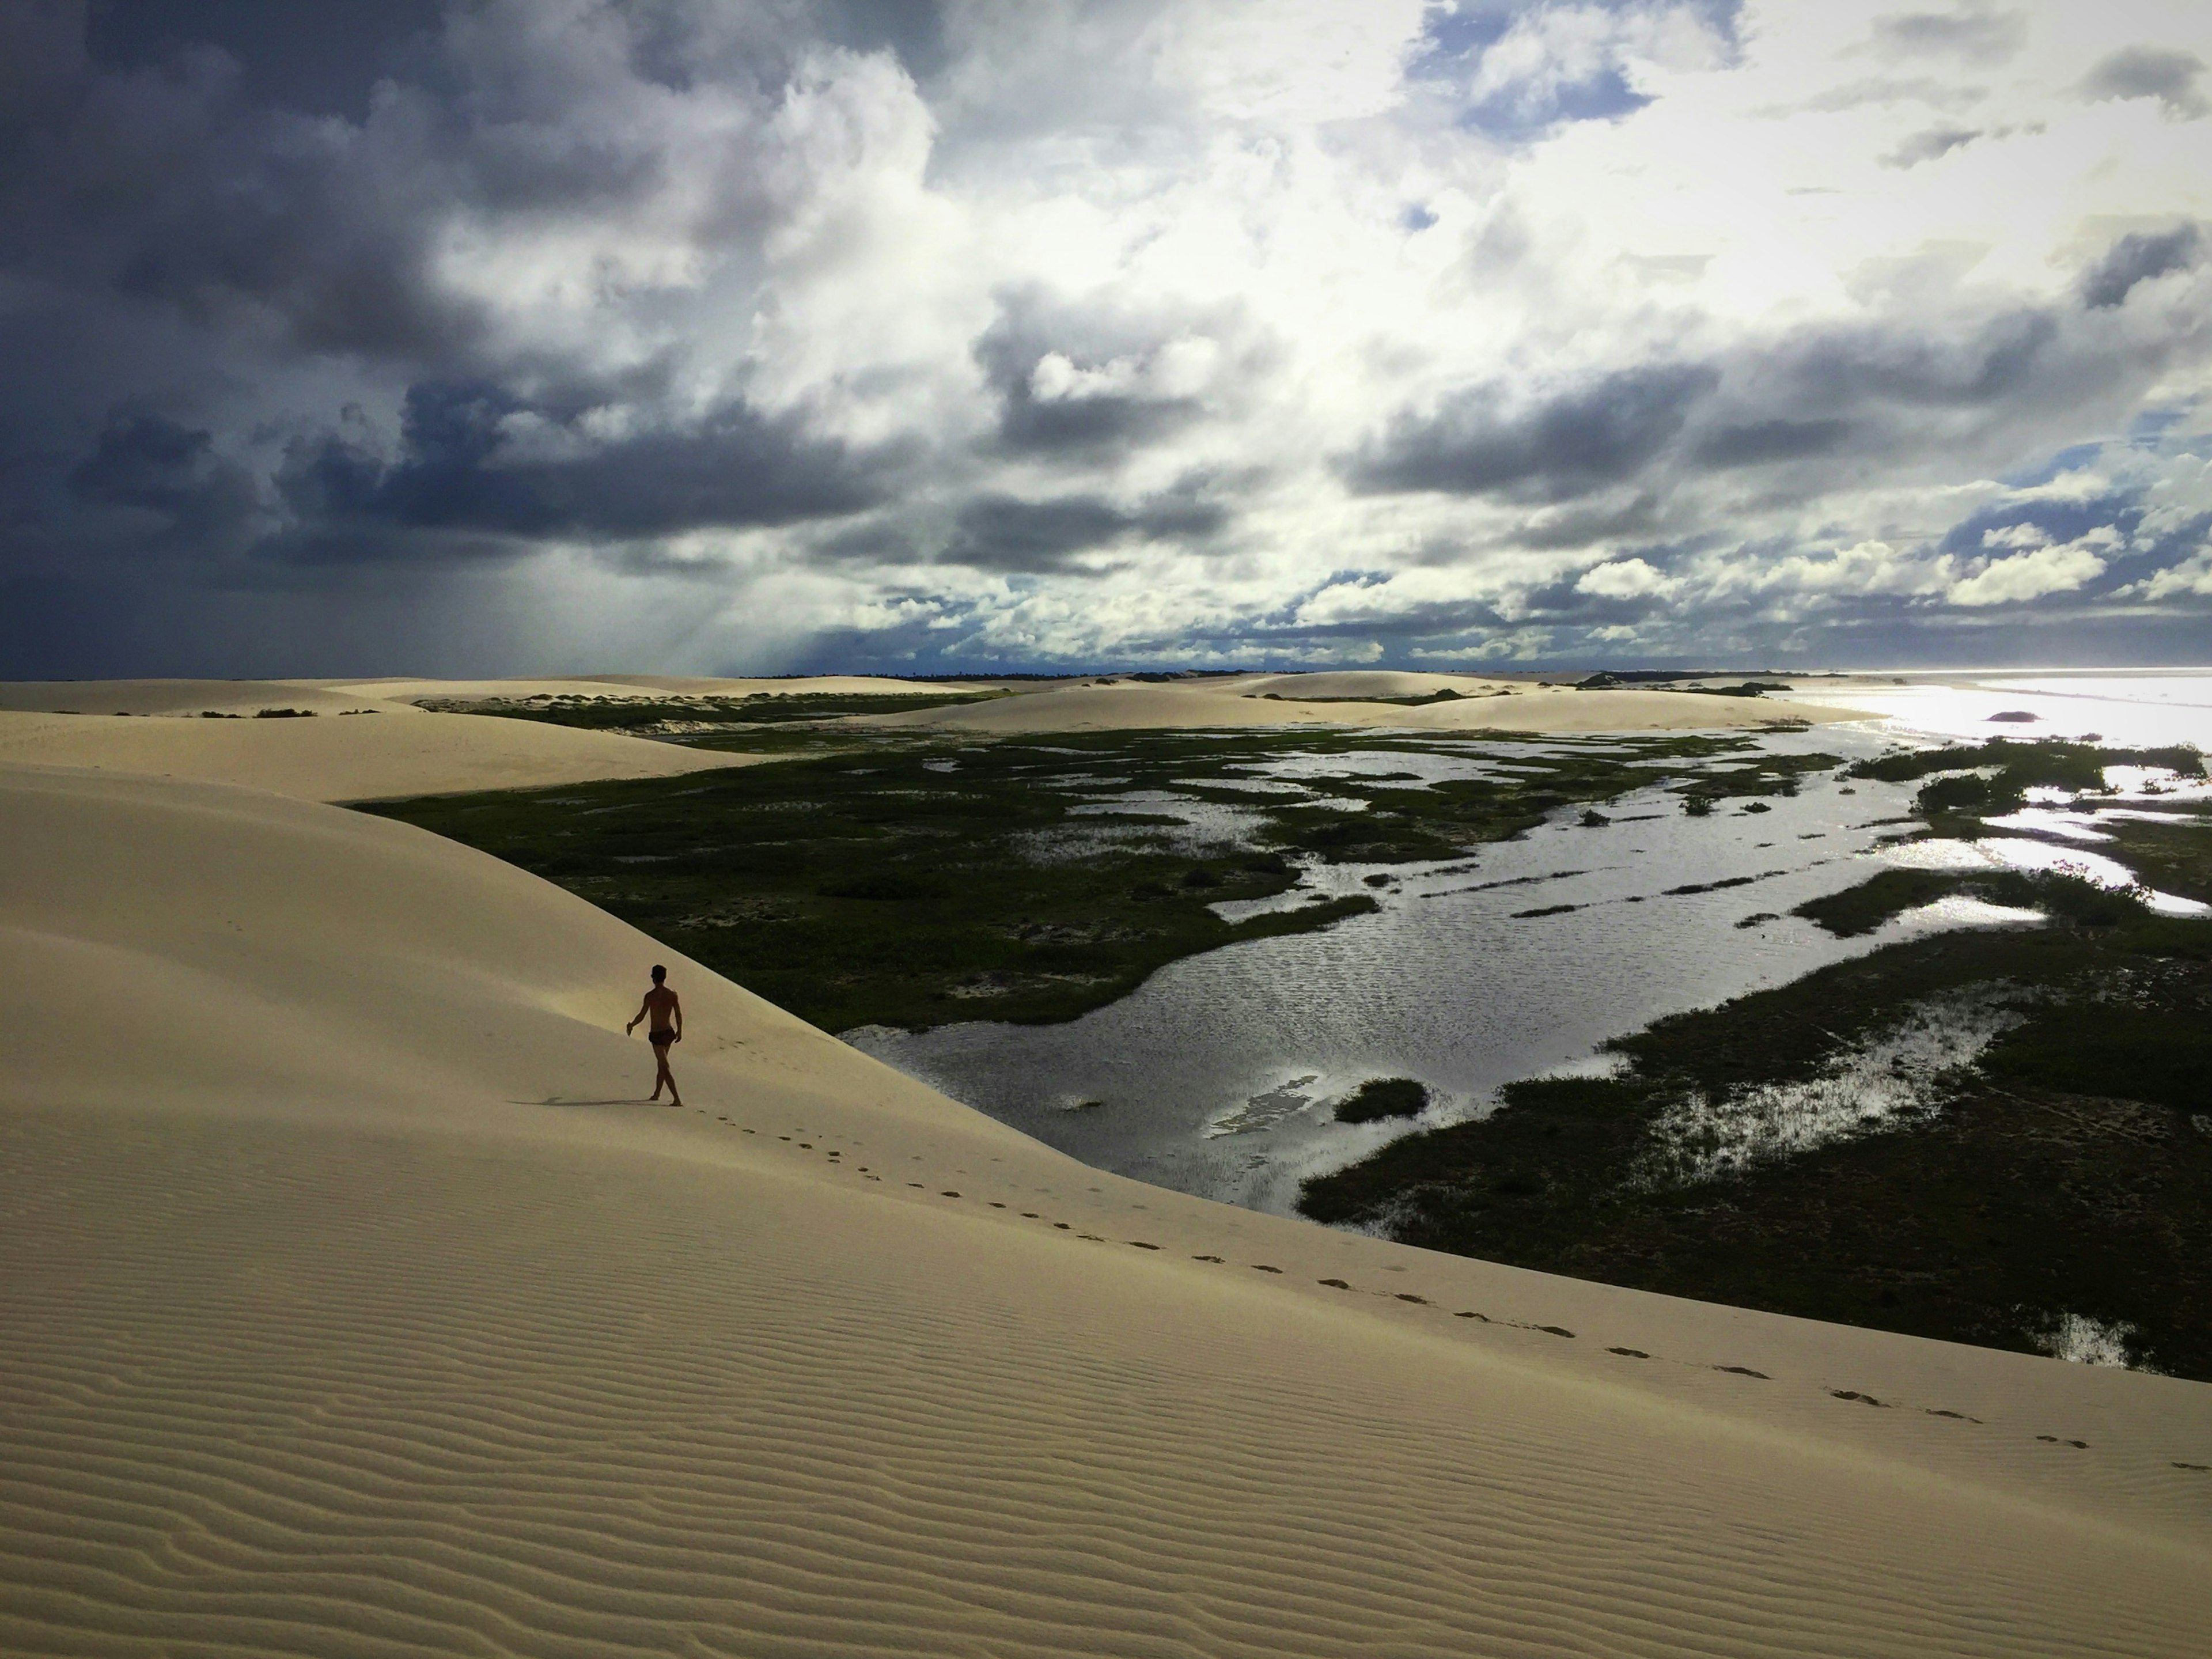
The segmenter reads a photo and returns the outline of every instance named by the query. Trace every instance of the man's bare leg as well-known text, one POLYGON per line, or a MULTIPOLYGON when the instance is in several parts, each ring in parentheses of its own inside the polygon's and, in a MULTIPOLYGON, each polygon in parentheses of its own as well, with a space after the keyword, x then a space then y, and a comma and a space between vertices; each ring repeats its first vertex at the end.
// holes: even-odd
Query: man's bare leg
POLYGON ((665 1081, 669 1088, 671 1098, 670 1103, 672 1107, 680 1108, 682 1103, 678 1088, 668 1063, 668 1047, 662 1046, 655 1048, 658 1067, 652 1098, 657 1100, 662 1082, 665 1081))

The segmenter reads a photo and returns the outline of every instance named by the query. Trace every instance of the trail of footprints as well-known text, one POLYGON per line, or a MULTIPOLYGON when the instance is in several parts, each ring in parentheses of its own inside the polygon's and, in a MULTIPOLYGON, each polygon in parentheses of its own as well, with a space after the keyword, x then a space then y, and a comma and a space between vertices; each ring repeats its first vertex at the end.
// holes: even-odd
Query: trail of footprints
MULTIPOLYGON (((1547 1334, 1566 1340, 1578 1340, 1577 1334, 1564 1327, 1492 1317, 1476 1310, 1448 1310, 1419 1293, 1378 1291, 1362 1292, 1345 1279, 1331 1277, 1317 1279, 1318 1285, 1340 1291, 1369 1295, 1449 1312, 1455 1318, 1547 1334)), ((1881 1409, 1898 1409, 1899 1401, 1885 1401, 1856 1389, 1830 1389, 1830 1398, 1881 1409)), ((850 1170, 869 1182, 882 1182, 884 1175, 867 1166, 848 1163, 840 1150, 823 1148, 824 1158, 833 1167, 850 1170)), ((1087 1242, 1109 1243, 1101 1235, 1076 1231, 1071 1223, 1053 1220, 1036 1211, 1020 1211, 1019 1218, 1044 1221, 1052 1228, 1087 1242)), ((1745 1365, 1719 1364, 1703 1367, 1715 1372, 1771 1382, 1769 1375, 1745 1365)), ((1924 1415, 1981 1426, 1983 1420, 1949 1408, 1921 1407, 1924 1415)), ((2083 1450, 2090 1449, 2089 1442, 2050 1434, 2037 1434, 2036 1442, 2083 1450)), ((1607 1353, 1631 1360, 1650 1361, 1655 1357, 1642 1349, 1618 1346, 1606 1348, 1607 1353)), ((2212 1474, 2212 1465, 2172 1459, 2170 1466, 2178 1470, 2212 1474)), ((791 1134, 779 1134, 776 1139, 802 1152, 816 1152, 816 1145, 791 1134)), ((758 1132, 718 1114, 714 1121, 752 1136, 758 1132)), ((1250 1270, 1281 1277, 1285 1270, 1270 1263, 1251 1263, 1250 1270)), ((1133 1248, 1154 1253, 1163 1249, 1156 1243, 1133 1239, 1122 1242, 1133 1248)), ((1193 1261, 1228 1267, 1225 1258, 1211 1254, 1193 1255, 1193 1261)), ((943 1188, 937 1196, 963 1200, 962 1191, 943 1188)), ((926 1182, 906 1180, 906 1188, 927 1193, 926 1182)), ((984 1200, 992 1209, 1009 1210, 1006 1202, 984 1200)), ((1668 1364, 1693 1363, 1662 1360, 1668 1364)))

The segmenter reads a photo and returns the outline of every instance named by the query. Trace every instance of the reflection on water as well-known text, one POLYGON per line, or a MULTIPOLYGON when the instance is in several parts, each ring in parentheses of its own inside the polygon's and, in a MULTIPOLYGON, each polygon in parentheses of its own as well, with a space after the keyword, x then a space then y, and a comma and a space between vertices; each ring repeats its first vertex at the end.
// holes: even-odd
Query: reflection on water
POLYGON ((1991 736, 2090 738, 2114 746, 2145 747, 2184 743, 2204 744, 2212 731, 2212 674, 2200 669, 2117 675, 1996 674, 1973 677, 1970 683, 1826 686, 1817 681, 1800 681, 1795 695, 1802 700, 1863 708, 1883 717, 1892 736, 1979 741, 1991 736), (1996 721, 1992 716, 2022 713, 2034 716, 2028 722, 1996 721))
MULTIPOLYGON (((847 1037, 876 1056, 1090 1164, 1160 1184, 1278 1212, 1289 1209, 1303 1177, 1353 1161, 1411 1128, 1458 1121, 1488 1109, 1498 1085, 1519 1078, 1605 1069, 1597 1044, 1659 1018, 1779 983, 1901 939, 1954 927, 2033 926, 2039 917, 1959 895, 1907 913, 1869 936, 1839 941, 1789 910, 1860 882, 1885 864, 1959 869, 2073 867, 2109 885, 2133 879, 2077 833, 2082 803, 2036 799, 2050 817, 1971 842, 1911 842, 1914 785, 1808 776, 1797 795, 1723 802, 1708 817, 1689 817, 1660 785, 1670 769, 1655 763, 1652 786, 1606 805, 1595 827, 1571 808, 1527 836, 1434 865, 1312 865, 1290 894, 1218 908, 1229 920, 1346 893, 1371 894, 1381 908, 1321 933, 1253 941, 1172 963, 1120 1002, 1059 1026, 960 1024, 916 1035, 870 1027, 847 1037), (1419 1121, 1339 1125, 1332 1105, 1368 1079, 1401 1076, 1425 1083, 1432 1103, 1419 1121)), ((1867 756, 1909 742, 2100 732, 2107 743, 2149 745, 2212 736, 2212 675, 2154 681, 2006 679, 1969 690, 1919 685, 1827 697, 1881 708, 1891 719, 1759 738, 1772 750, 1867 756), (2039 723, 1988 724, 1989 714, 2034 711, 2039 723)), ((1808 1145, 1863 1115, 1907 1110, 1910 1091, 1872 1079, 1930 1075, 1995 1031, 1931 1017, 1797 1099, 1769 1103, 1763 1128, 1720 1107, 1708 1129, 1716 1167, 1795 1135, 1808 1145)), ((1398 777, 1412 787, 1511 769, 1535 757, 1617 748, 1601 741, 1484 744, 1479 752, 1301 754, 1243 767, 1255 793, 1296 786, 1325 795, 1331 778, 1398 777)), ((1253 821, 1245 809, 1161 791, 1116 796, 1097 807, 1176 818, 1176 828, 1094 823, 1037 855, 1079 855, 1073 839, 1091 833, 1164 836, 1196 849, 1218 848, 1253 821)), ((2114 768, 2111 780, 2134 811, 2166 786, 2114 768)))
POLYGON ((2088 1365, 2122 1368, 2130 1366, 2130 1340, 2137 1335, 2136 1327, 2124 1322, 2102 1322, 2069 1310, 2055 1316, 2043 1340, 2043 1352, 2054 1358, 2088 1365))
MULTIPOLYGON (((1087 1162, 1166 1185, 1278 1210, 1288 1207, 1303 1176, 1361 1156, 1407 1128, 1403 1122, 1346 1126, 1330 1120, 1329 1106, 1369 1077, 1413 1076, 1432 1091, 1428 1123, 1449 1121, 1483 1109, 1500 1083, 1587 1061, 1598 1042, 1658 1016, 1785 981, 1901 934, 1956 920, 1906 916, 1872 939, 1844 942, 1779 912, 1865 878, 1885 820, 1902 816, 1911 787, 1863 781, 1844 796, 1832 778, 1813 776, 1795 797, 1768 797, 1759 814, 1734 801, 1700 818, 1656 787, 1608 806, 1609 824, 1585 829, 1571 811, 1527 836, 1439 864, 1314 866, 1286 903, 1346 892, 1372 894, 1381 908, 1321 933, 1249 942, 1170 964, 1121 1002, 1059 1026, 960 1024, 916 1035, 872 1028, 848 1035, 866 1051, 1087 1162), (1103 1103, 1078 1114, 1063 1109, 1070 1098, 1103 1103)), ((1877 752, 1877 737, 1826 732, 1767 738, 1778 748, 1877 752)), ((1390 755, 1390 769, 1463 775, 1475 757, 1390 755)), ((1347 757, 1305 757, 1281 769, 1346 771, 1347 757)))
POLYGON ((2212 914, 2212 905, 2142 887, 2131 870, 2115 860, 2075 845, 2059 846, 2024 836, 1982 837, 1971 842, 1933 838, 1895 845, 1883 850, 1883 860, 1899 867, 1944 871, 2012 870, 2072 875, 2112 890, 2136 891, 2148 908, 2158 914, 2193 916, 2212 914))

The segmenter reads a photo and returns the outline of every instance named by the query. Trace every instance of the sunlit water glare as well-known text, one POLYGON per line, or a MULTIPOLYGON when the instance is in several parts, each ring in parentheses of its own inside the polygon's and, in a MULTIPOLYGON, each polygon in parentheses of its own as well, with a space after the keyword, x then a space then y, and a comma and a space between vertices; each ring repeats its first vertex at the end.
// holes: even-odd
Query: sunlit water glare
MULTIPOLYGON (((1313 866, 1291 895, 1219 908, 1231 919, 1321 896, 1368 892, 1382 908, 1319 933, 1249 942, 1174 963, 1121 1001, 1062 1025, 960 1023, 917 1035, 866 1027, 847 1039, 908 1073, 1093 1165, 1183 1190, 1280 1212, 1291 1207, 1304 1177, 1352 1162, 1413 1127, 1404 1121, 1353 1126, 1333 1121, 1332 1105, 1368 1078, 1412 1076, 1432 1091, 1426 1126, 1489 1110, 1500 1084, 1534 1075, 1604 1070, 1599 1044, 1667 1014, 1712 1005, 1898 940, 1951 927, 2034 926, 2036 915, 1956 896, 1919 908, 1862 939, 1842 940, 1788 913, 1803 902, 1856 884, 1881 867, 2071 869, 2110 885, 2127 885, 2127 871, 2094 847, 2091 821, 2046 803, 2052 821, 2021 820, 2022 835, 1911 843, 1910 802, 1917 787, 1815 775, 1755 813, 1739 799, 1693 818, 1662 787, 1634 792, 1604 808, 1610 824, 1585 829, 1572 808, 1528 835, 1438 865, 1313 866)), ((2212 744, 2212 675, 2006 680, 1972 689, 1911 686, 1845 698, 1808 684, 1802 696, 1878 707, 1883 719, 1760 738, 1775 750, 1868 757, 1906 742, 2100 733, 2109 744, 2212 744), (1989 723, 2004 711, 2037 713, 2038 722, 1989 723)), ((1811 1098, 1779 1103, 1759 1124, 1723 1105, 1695 1129, 1720 1170, 1762 1147, 1786 1151, 1866 1116, 1848 1100, 1857 1073, 1845 1065, 1811 1098)), ((1252 769, 1255 793, 1298 777, 1365 770, 1440 775, 1508 766, 1538 745, 1516 743, 1483 757, 1376 753, 1292 758, 1252 769)), ((1249 828, 1250 814, 1160 792, 1100 802, 1097 809, 1182 817, 1176 842, 1196 854, 1249 828)), ((1929 1022, 1897 1037, 1920 1071, 1964 1063, 1994 1028, 1980 1020, 1929 1022)), ((1091 832, 1076 829, 1038 856, 1082 856, 1091 832)), ((2204 907, 2159 897, 2158 908, 2199 913, 2204 907)), ((1886 1094, 1875 1115, 1900 1109, 1886 1094)))

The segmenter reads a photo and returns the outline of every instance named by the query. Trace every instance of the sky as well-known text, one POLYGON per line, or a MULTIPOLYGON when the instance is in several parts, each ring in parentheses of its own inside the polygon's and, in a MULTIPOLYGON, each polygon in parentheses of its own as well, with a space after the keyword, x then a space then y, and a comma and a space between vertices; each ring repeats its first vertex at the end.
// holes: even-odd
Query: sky
POLYGON ((2212 15, 2202 0, 1972 0, 1929 6, 1705 0, 0 0, 0 677, 1055 670, 1125 667, 2148 665, 2212 662, 2212 15))

